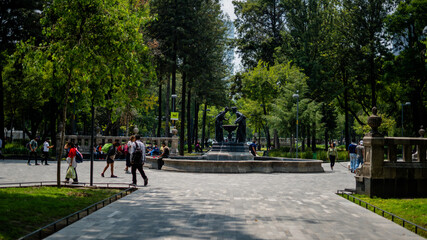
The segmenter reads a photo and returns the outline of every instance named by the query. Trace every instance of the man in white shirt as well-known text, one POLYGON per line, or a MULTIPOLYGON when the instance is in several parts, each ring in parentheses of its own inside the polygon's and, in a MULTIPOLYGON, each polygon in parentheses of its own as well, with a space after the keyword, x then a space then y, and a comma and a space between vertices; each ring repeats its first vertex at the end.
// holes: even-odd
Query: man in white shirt
POLYGON ((50 165, 47 162, 49 155, 49 149, 55 147, 52 145, 51 147, 49 143, 50 143, 50 139, 48 138, 46 138, 44 143, 43 144, 43 158, 41 162, 42 162, 43 165, 43 159, 45 163, 45 165, 50 165))
POLYGON ((135 148, 131 155, 131 160, 132 166, 131 170, 132 174, 132 184, 136 186, 137 185, 136 174, 136 170, 138 170, 144 180, 144 185, 145 187, 148 183, 148 179, 143 169, 143 165, 144 165, 146 159, 146 155, 145 150, 146 152, 145 145, 140 141, 140 137, 141 136, 137 135, 136 136, 135 148))

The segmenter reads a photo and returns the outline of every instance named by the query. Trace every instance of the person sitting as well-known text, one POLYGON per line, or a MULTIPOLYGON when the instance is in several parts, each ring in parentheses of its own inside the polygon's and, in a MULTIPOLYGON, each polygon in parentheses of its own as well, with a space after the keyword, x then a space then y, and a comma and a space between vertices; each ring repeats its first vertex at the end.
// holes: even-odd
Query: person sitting
POLYGON ((167 145, 163 141, 162 146, 163 151, 161 155, 157 158, 158 170, 162 170, 161 169, 164 164, 163 158, 164 160, 164 158, 168 158, 170 153, 170 151, 167 145))
POLYGON ((253 156, 257 156, 256 147, 257 147, 256 140, 252 140, 254 141, 249 145, 249 149, 251 153, 253 156))
POLYGON ((150 152, 153 148, 153 146, 150 142, 148 145, 147 143, 146 149, 146 153, 150 153, 150 152))
POLYGON ((195 151, 198 152, 203 152, 199 141, 198 140, 195 146, 195 151))
POLYGON ((154 145, 154 146, 151 151, 149 151, 150 156, 158 155, 162 154, 161 153, 158 147, 156 146, 158 145, 154 145))

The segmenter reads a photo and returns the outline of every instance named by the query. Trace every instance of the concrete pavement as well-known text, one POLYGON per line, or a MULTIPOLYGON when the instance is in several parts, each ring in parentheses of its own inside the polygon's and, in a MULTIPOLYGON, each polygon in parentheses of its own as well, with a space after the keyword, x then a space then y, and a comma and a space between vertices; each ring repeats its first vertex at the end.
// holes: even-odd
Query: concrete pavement
MULTIPOLYGON (((299 239, 424 239, 417 235, 382 217, 355 204, 335 194, 337 189, 354 188, 355 184, 354 175, 346 170, 347 163, 338 163, 332 173, 327 163, 323 165, 326 173, 306 174, 204 174, 170 172, 145 169, 149 182, 148 187, 142 187, 137 191, 109 205, 52 235, 47 239, 299 239)), ((23 181, 49 181, 56 180, 56 164, 45 166, 27 166, 25 161, 7 161, 0 161, 0 183, 23 181)), ((123 173, 124 161, 116 162, 116 178, 101 178, 100 173, 105 165, 105 162, 95 162, 95 175, 94 182, 116 182, 131 183, 131 175, 123 173)), ((80 181, 89 182, 89 162, 85 161, 77 167, 80 181)), ((142 179, 139 175, 137 183, 142 184, 142 179)), ((63 163, 63 175, 66 167, 63 163)))

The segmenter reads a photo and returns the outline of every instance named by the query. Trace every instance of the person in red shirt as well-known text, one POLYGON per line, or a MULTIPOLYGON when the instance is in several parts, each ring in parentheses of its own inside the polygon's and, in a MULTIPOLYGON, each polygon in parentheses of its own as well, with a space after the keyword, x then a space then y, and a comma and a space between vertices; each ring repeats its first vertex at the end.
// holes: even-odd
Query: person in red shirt
MULTIPOLYGON (((70 166, 74 167, 75 172, 76 172, 76 176, 73 180, 73 184, 79 183, 78 182, 77 171, 76 171, 77 163, 75 158, 76 156, 76 147, 73 142, 69 142, 68 144, 69 154, 68 152, 67 163, 69 164, 69 168, 70 166)), ((66 178, 66 182, 69 182, 69 178, 66 178)), ((68 167, 67 170, 68 172, 68 167)))

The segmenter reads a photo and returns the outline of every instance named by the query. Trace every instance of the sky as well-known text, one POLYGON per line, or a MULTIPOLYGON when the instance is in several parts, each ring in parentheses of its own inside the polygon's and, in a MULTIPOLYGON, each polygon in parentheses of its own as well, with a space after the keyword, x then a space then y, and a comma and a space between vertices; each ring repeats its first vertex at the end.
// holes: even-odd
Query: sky
MULTIPOLYGON (((234 7, 232 3, 232 0, 221 0, 221 5, 222 11, 226 13, 230 18, 233 22, 236 18, 236 16, 234 13, 234 7)), ((235 49, 233 64, 234 66, 234 73, 243 69, 241 65, 241 58, 237 53, 235 49)))
POLYGON ((236 19, 236 15, 234 13, 234 8, 232 2, 232 0, 222 0, 221 3, 221 5, 223 12, 227 13, 229 15, 230 19, 234 21, 236 19))

